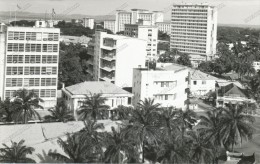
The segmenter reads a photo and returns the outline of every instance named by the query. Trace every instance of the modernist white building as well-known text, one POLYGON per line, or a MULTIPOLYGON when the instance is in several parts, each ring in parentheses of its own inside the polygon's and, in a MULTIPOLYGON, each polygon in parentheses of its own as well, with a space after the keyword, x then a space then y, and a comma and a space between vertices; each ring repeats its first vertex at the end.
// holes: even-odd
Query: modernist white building
POLYGON ((155 24, 158 28, 158 30, 164 33, 167 33, 169 36, 171 33, 171 22, 156 22, 155 24))
POLYGON ((104 23, 104 29, 107 29, 111 31, 115 34, 116 32, 116 21, 114 20, 105 20, 104 23))
POLYGON ((117 10, 116 13, 115 28, 115 33, 117 32, 124 31, 125 27, 125 24, 131 24, 132 18, 132 13, 127 11, 121 10, 117 10))
POLYGON ((112 110, 120 105, 126 106, 130 106, 131 104, 131 100, 133 95, 130 93, 111 83, 102 81, 86 81, 88 82, 84 82, 70 86, 62 88, 62 96, 65 101, 68 108, 74 111, 74 115, 77 116, 76 111, 83 105, 82 100, 83 102, 86 98, 86 94, 88 96, 92 96, 95 94, 100 94, 103 96, 102 97, 106 98, 105 105, 108 105, 110 108, 107 110, 112 110))
POLYGON ((43 106, 47 108, 56 105, 58 73, 59 45, 60 29, 51 27, 44 21, 36 21, 36 27, 7 27, 5 34, 5 42, 2 34, 1 36, 1 48, 5 47, 3 52, 3 48, 0 55, 2 60, 0 71, 1 91, 1 96, 4 99, 8 97, 12 97, 14 92, 20 89, 24 88, 30 91, 34 91, 38 96, 44 100, 43 106))
POLYGON ((155 26, 144 25, 132 24, 125 24, 125 26, 124 35, 132 37, 134 37, 145 40, 147 41, 147 45, 146 49, 147 53, 146 60, 157 60, 157 54, 158 28, 155 26))
POLYGON ((207 60, 211 60, 214 56, 216 52, 216 45, 217 23, 217 9, 214 7, 207 4, 186 4, 182 3, 184 4, 173 5, 172 9, 171 22, 171 36, 170 49, 177 49, 182 52, 187 53, 191 55, 198 55, 202 56, 204 61, 207 60))
POLYGON ((168 107, 173 106, 173 107, 185 109, 187 97, 188 79, 189 72, 188 69, 175 65, 172 65, 164 67, 158 68, 155 70, 147 70, 147 68, 135 68, 133 74, 133 84, 132 93, 134 94, 133 101, 133 105, 136 106, 140 100, 144 100, 146 98, 151 98, 155 100, 155 103, 160 103, 162 107, 168 107))
POLYGON ((94 81, 107 81, 115 84, 120 87, 132 87, 132 80, 133 68, 140 67, 145 67, 146 50, 146 46, 147 42, 144 40, 118 35, 107 34, 106 32, 96 31, 95 37, 89 44, 88 49, 88 53, 91 57, 88 62, 89 68, 88 73, 93 76, 94 81))
POLYGON ((92 18, 83 18, 83 23, 82 23, 84 27, 89 27, 90 29, 94 29, 94 19, 92 18))

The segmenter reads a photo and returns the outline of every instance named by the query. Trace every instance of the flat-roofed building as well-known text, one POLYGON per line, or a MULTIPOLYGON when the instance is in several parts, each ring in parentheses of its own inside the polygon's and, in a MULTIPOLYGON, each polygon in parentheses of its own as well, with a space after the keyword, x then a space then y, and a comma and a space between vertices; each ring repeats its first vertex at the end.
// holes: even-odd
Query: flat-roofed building
POLYGON ((105 20, 104 23, 104 29, 107 29, 113 32, 114 33, 116 33, 116 21, 114 20, 105 20))
POLYGON ((168 107, 173 106, 173 107, 185 109, 186 107, 188 80, 189 73, 188 69, 178 65, 171 65, 163 67, 158 67, 154 70, 149 70, 146 68, 135 68, 133 74, 133 84, 132 93, 134 94, 133 101, 133 105, 136 106, 140 100, 144 100, 146 98, 151 98, 155 100, 155 103, 160 103, 162 107, 168 107))
POLYGON ((94 29, 94 19, 92 18, 83 18, 83 23, 82 23, 84 27, 87 27, 91 29, 94 29))
POLYGON ((131 24, 132 18, 132 13, 127 11, 121 10, 117 10, 116 13, 115 29, 115 33, 117 32, 124 31, 125 27, 125 24, 131 24))
POLYGON ((57 92, 58 70, 59 49, 59 45, 60 29, 51 27, 47 22, 43 21, 36 21, 36 27, 7 27, 6 34, 6 41, 2 43, 2 36, 1 39, 1 48, 5 43, 5 50, 3 56, 0 58, 4 58, 3 65, 4 63, 4 73, 1 78, 2 84, 2 94, 0 95, 2 99, 11 98, 15 92, 20 89, 24 88, 30 91, 34 91, 40 98, 44 100, 44 102, 40 104, 46 108, 56 106, 57 92))
POLYGON ((171 22, 156 22, 155 24, 158 28, 158 30, 164 33, 167 33, 169 36, 171 33, 171 22))
POLYGON ((209 60, 213 59, 216 53, 217 33, 217 11, 216 7, 206 4, 189 4, 182 3, 178 4, 174 4, 172 8, 171 21, 171 36, 170 49, 177 49, 181 52, 189 54, 190 56, 194 55, 198 55, 202 57, 198 62, 209 60))

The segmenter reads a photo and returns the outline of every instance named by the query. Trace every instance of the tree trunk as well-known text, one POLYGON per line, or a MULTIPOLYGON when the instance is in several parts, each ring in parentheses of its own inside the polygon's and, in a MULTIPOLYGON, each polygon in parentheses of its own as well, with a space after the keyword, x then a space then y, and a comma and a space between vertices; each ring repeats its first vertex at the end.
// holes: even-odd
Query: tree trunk
POLYGON ((142 141, 142 163, 144 163, 144 141, 142 141))

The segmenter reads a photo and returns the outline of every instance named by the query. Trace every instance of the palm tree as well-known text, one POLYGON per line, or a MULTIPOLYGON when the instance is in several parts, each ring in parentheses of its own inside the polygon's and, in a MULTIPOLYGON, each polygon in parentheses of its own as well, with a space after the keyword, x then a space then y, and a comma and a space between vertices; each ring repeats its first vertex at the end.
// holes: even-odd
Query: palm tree
POLYGON ((131 112, 133 109, 132 107, 122 106, 124 105, 119 105, 118 107, 114 109, 114 111, 118 120, 129 120, 129 117, 131 117, 131 112))
POLYGON ((10 122, 13 121, 13 117, 12 119, 13 113, 13 107, 12 103, 8 97, 6 100, 2 101, 0 101, 0 121, 6 122, 10 122))
POLYGON ((83 104, 79 109, 77 113, 78 113, 80 119, 85 120, 90 117, 92 117, 96 122, 97 118, 104 118, 105 114, 109 108, 109 106, 107 105, 105 105, 106 98, 102 97, 102 95, 100 94, 93 94, 95 95, 90 94, 90 96, 86 95, 86 99, 87 100, 83 101, 83 104))
POLYGON ((214 146, 210 143, 212 142, 207 142, 203 136, 199 133, 196 131, 188 131, 187 133, 192 143, 191 150, 191 159, 197 163, 211 163, 214 155, 213 154, 213 150, 214 146))
POLYGON ((121 132, 117 132, 113 126, 112 129, 112 133, 105 133, 105 142, 104 142, 106 147, 105 156, 105 160, 106 162, 115 163, 122 163, 124 159, 125 155, 127 157, 133 157, 134 154, 136 154, 135 140, 127 138, 124 138, 121 132))
POLYGON ((40 160, 40 163, 57 163, 60 161, 55 160, 47 154, 49 153, 54 152, 56 153, 57 151, 56 150, 52 151, 51 148, 48 152, 48 153, 45 152, 47 151, 42 150, 42 154, 37 154, 37 156, 40 160))
POLYGON ((145 142, 143 141, 147 141, 148 144, 156 144, 160 137, 161 132, 160 131, 159 123, 158 119, 159 117, 157 111, 159 104, 154 104, 154 100, 148 99, 144 99, 146 100, 139 103, 139 107, 133 110, 132 117, 129 121, 130 125, 128 125, 123 131, 125 132, 123 132, 125 136, 130 136, 135 137, 138 142, 141 146, 142 150, 142 162, 144 162, 144 146, 145 142))
POLYGON ((19 143, 11 141, 11 147, 10 147, 5 144, 3 144, 4 148, 0 148, 0 162, 9 163, 34 163, 36 162, 32 159, 27 157, 28 154, 32 154, 34 150, 34 148, 23 145, 25 141, 23 140, 22 140, 18 142, 19 143))
POLYGON ((242 140, 245 139, 247 140, 252 138, 253 130, 254 132, 253 124, 255 120, 253 116, 247 115, 244 112, 244 105, 232 104, 230 103, 223 111, 223 115, 221 119, 220 124, 219 126, 222 127, 220 133, 221 136, 223 136, 223 141, 224 145, 229 146, 231 145, 232 151, 233 153, 234 149, 234 146, 240 138, 240 142, 242 145, 242 140))
POLYGON ((63 122, 70 121, 74 120, 74 117, 72 111, 68 109, 64 102, 65 101, 61 101, 59 102, 58 102, 56 106, 52 108, 48 109, 48 110, 50 113, 51 114, 46 116, 45 115, 44 120, 50 121, 54 121, 63 122))
POLYGON ((48 155, 52 157, 54 159, 63 162, 70 163, 97 162, 96 160, 97 155, 93 153, 93 145, 87 140, 86 140, 80 135, 74 134, 76 135, 67 134, 67 139, 68 140, 64 141, 60 138, 59 137, 57 142, 63 150, 66 155, 66 156, 62 154, 54 152, 49 152, 48 155))
POLYGON ((21 89, 15 93, 15 98, 13 102, 14 108, 14 119, 16 122, 23 121, 21 122, 26 123, 30 120, 35 117, 35 118, 38 117, 38 119, 41 119, 40 115, 38 113, 35 109, 43 109, 43 108, 40 104, 39 106, 39 102, 43 102, 43 100, 39 98, 38 97, 33 91, 30 92, 25 89, 21 89))

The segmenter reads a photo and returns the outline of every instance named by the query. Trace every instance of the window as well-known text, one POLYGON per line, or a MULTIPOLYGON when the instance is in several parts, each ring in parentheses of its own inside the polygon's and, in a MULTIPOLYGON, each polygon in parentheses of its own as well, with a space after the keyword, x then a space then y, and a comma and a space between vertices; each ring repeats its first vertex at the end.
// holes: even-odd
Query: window
POLYGON ((177 93, 173 94, 173 100, 176 100, 177 96, 177 93))
POLYGON ((196 85, 197 83, 197 81, 193 81, 193 84, 196 85))
POLYGON ((42 38, 42 34, 39 32, 35 33, 37 32, 26 32, 26 40, 34 40, 41 41, 42 38))
POLYGON ((43 41, 59 41, 59 34, 57 33, 43 33, 43 41))
POLYGON ((53 74, 51 75, 56 75, 57 73, 57 67, 42 67, 42 69, 41 74, 44 75, 49 74, 47 75, 53 74))
POLYGON ((41 44, 26 44, 25 49, 26 52, 41 52, 41 44))
POLYGON ((40 67, 25 67, 24 70, 24 75, 40 75, 40 67))
POLYGON ((40 97, 56 97, 56 90, 54 89, 41 89, 40 93, 40 97))
POLYGON ((10 98, 14 96, 14 92, 15 94, 16 90, 6 90, 5 95, 6 98, 10 98))
POLYGON ((7 50, 9 52, 23 52, 24 50, 24 44, 22 43, 8 43, 7 50))
POLYGON ((6 81, 6 87, 22 87, 22 83, 23 79, 21 78, 7 78, 6 81))
POLYGON ((7 67, 6 71, 6 75, 23 75, 23 67, 7 67))
POLYGON ((202 84, 205 85, 206 83, 205 79, 204 81, 203 79, 202 84))
POLYGON ((58 52, 58 44, 43 44, 43 48, 42 52, 58 52))
POLYGON ((56 78, 42 78, 41 81, 41 86, 56 86, 56 78))
POLYGON ((23 55, 7 55, 7 63, 23 63, 23 55))
POLYGON ((24 81, 24 86, 27 87, 36 86, 40 86, 40 78, 25 78, 24 81))
POLYGON ((47 64, 53 63, 57 63, 58 61, 57 56, 55 55, 43 55, 42 58, 42 63, 49 63, 47 64))
POLYGON ((40 63, 40 60, 41 56, 39 55, 25 55, 25 63, 40 63))
POLYGON ((25 34, 25 32, 19 32, 9 31, 8 34, 8 40, 24 40, 25 34))

